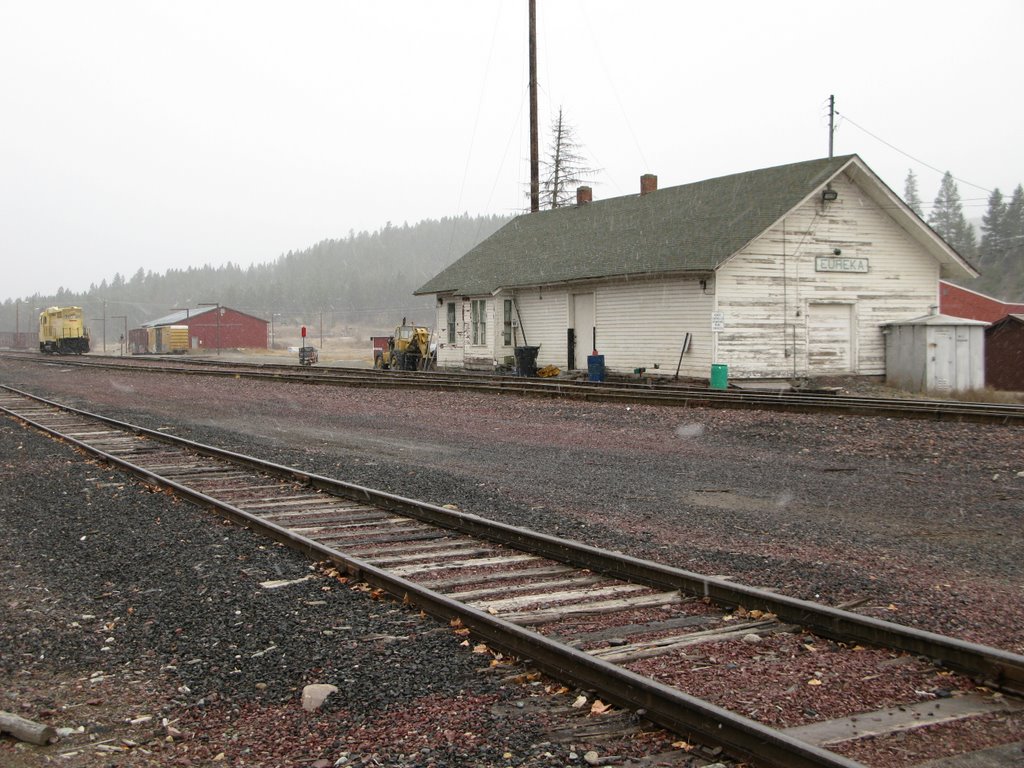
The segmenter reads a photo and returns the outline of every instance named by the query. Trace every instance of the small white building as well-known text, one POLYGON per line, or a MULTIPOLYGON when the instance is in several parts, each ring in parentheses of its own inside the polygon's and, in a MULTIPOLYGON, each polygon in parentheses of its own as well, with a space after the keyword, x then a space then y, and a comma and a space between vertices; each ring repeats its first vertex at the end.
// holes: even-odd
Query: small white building
POLYGON ((938 302, 938 279, 975 277, 978 273, 931 229, 854 154, 742 173, 659 190, 654 175, 642 176, 640 194, 594 202, 588 187, 580 187, 575 205, 517 217, 415 291, 435 295, 439 367, 487 367, 510 362, 518 345, 539 346, 538 364, 585 370, 588 356, 596 348, 610 371, 629 372, 641 366, 651 373, 707 378, 712 364, 725 364, 734 379, 793 379, 821 375, 883 375, 887 364, 882 325, 923 315, 938 302))
POLYGON ((985 334, 986 322, 936 314, 931 314, 910 320, 891 323, 885 327, 887 372, 886 379, 888 384, 910 392, 936 392, 947 393, 985 388, 985 334))

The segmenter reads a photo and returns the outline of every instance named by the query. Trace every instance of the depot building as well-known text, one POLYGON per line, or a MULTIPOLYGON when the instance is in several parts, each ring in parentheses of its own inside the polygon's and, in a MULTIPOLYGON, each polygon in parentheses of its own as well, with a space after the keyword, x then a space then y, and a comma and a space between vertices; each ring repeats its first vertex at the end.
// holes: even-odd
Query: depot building
POLYGON ((587 369, 587 356, 598 351, 610 371, 629 372, 642 367, 652 374, 707 378, 712 365, 727 366, 732 379, 789 379, 828 375, 885 375, 885 325, 929 314, 938 303, 939 280, 977 277, 975 269, 927 225, 855 154, 745 172, 661 189, 654 175, 641 176, 639 193, 605 200, 594 200, 590 187, 579 188, 575 205, 521 215, 421 286, 415 294, 435 296, 438 367, 484 368, 511 363, 518 346, 537 346, 537 364, 568 370, 587 369))

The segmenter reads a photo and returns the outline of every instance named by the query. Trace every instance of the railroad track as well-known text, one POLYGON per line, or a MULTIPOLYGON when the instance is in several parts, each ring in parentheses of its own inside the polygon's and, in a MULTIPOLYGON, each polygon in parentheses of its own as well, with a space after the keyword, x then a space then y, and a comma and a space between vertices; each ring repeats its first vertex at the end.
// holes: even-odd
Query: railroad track
POLYGON ((525 658, 554 677, 600 693, 605 700, 639 711, 659 725, 765 766, 861 766, 838 752, 864 736, 902 733, 926 724, 1019 713, 1024 706, 1015 698, 1024 693, 1024 656, 951 638, 643 560, 232 453, 74 409, 3 386, 0 390, 0 410, 248 527, 335 564, 339 570, 411 602, 441 619, 460 624, 488 644, 525 658), (830 703, 824 697, 806 698, 828 717, 799 702, 780 731, 776 717, 753 718, 708 701, 683 692, 682 687, 699 687, 700 671, 717 665, 717 656, 739 659, 747 677, 768 679, 773 668, 785 668, 797 694, 824 686, 844 690, 849 701, 830 703), (856 694, 863 680, 879 674, 905 679, 913 684, 878 700, 856 694), (829 668, 843 668, 835 654, 857 654, 859 681, 829 679, 829 668), (913 687, 941 677, 947 687, 933 693, 913 687), (791 653, 815 659, 809 668, 786 657, 791 653))
POLYGON ((811 392, 750 390, 714 390, 704 387, 682 385, 676 382, 593 382, 565 379, 534 379, 511 376, 440 371, 411 372, 335 367, 306 368, 288 364, 229 362, 214 360, 152 358, 68 357, 55 358, 34 353, 1 352, 0 358, 54 365, 91 367, 118 370, 260 379, 336 386, 414 388, 433 390, 490 392, 530 396, 685 407, 748 408, 793 412, 847 414, 1017 425, 1024 424, 1024 405, 983 403, 948 400, 863 397, 811 392))

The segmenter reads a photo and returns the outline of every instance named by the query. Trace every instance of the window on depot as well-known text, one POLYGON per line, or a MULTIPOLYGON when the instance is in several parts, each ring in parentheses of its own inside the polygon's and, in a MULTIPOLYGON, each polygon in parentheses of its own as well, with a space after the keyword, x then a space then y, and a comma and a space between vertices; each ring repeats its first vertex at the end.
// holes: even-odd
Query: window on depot
POLYGON ((512 346, 512 334, 513 328, 512 323, 513 303, 511 299, 504 299, 503 326, 503 340, 504 346, 512 346))
POLYGON ((473 345, 482 345, 486 344, 486 299, 475 299, 471 301, 471 319, 472 341, 473 345))

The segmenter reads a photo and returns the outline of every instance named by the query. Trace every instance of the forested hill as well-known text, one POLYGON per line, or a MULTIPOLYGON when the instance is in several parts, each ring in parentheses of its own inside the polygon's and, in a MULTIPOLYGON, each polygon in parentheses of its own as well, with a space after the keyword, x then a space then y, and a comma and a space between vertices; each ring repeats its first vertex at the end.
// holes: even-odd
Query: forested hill
MULTIPOLYGON (((117 274, 81 293, 60 289, 58 293, 6 300, 0 307, 0 331, 35 332, 39 307, 81 305, 94 336, 98 336, 105 316, 108 339, 116 339, 126 323, 130 329, 179 309, 218 303, 267 319, 287 323, 372 326, 382 330, 396 325, 404 315, 414 322, 432 323, 432 297, 414 297, 411 292, 509 221, 506 216, 461 216, 398 226, 388 225, 375 232, 350 233, 346 238, 325 240, 299 251, 290 251, 271 262, 243 268, 232 263, 156 273, 141 268, 130 278, 117 274)), ((981 269, 983 277, 962 284, 1011 302, 1024 300, 1024 229, 999 241, 1014 246, 994 250, 989 244, 996 227, 981 227, 986 236, 971 259, 981 269)), ((1021 205, 1009 205, 1006 210, 1011 214, 1021 205)), ((1024 197, 1019 187, 1013 199, 1024 197)), ((1007 214, 1000 221, 1018 219, 1007 214)))
POLYGON ((398 323, 403 315, 429 323, 432 297, 412 297, 413 291, 508 221, 504 216, 463 216, 394 226, 390 223, 377 232, 350 233, 343 239, 328 239, 300 251, 289 251, 272 262, 242 268, 232 263, 156 273, 140 268, 131 278, 117 274, 80 294, 62 289, 52 295, 23 298, 17 308, 13 299, 0 306, 0 330, 34 331, 38 307, 81 305, 95 337, 98 329, 97 319, 107 316, 108 336, 121 331, 124 316, 130 328, 180 309, 206 303, 219 303, 269 320, 273 313, 285 321, 309 323, 322 312, 330 312, 332 322, 344 324, 380 324, 383 329, 398 323))

